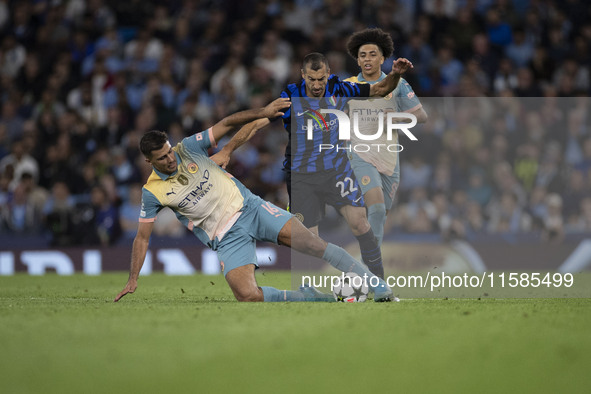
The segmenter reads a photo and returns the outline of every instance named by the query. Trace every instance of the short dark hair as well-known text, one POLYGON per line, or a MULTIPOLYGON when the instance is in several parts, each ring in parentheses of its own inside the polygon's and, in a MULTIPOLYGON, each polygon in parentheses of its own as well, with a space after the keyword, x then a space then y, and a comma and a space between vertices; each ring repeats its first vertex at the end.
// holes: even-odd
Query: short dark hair
POLYGON ((354 33, 349 39, 346 46, 348 52, 354 59, 358 59, 358 53, 361 46, 368 44, 376 44, 381 51, 383 56, 387 58, 391 56, 394 50, 394 46, 393 41, 390 35, 379 28, 370 28, 354 33))
POLYGON ((141 138, 139 146, 142 153, 146 158, 150 158, 152 154, 152 151, 161 149, 165 144, 168 140, 167 134, 161 131, 156 130, 152 130, 145 133, 141 138))
POLYGON ((328 62, 326 58, 323 54, 317 52, 313 52, 305 56, 302 65, 302 70, 306 71, 306 67, 309 67, 312 71, 316 71, 320 69, 322 65, 326 66, 327 70, 329 69, 328 62))

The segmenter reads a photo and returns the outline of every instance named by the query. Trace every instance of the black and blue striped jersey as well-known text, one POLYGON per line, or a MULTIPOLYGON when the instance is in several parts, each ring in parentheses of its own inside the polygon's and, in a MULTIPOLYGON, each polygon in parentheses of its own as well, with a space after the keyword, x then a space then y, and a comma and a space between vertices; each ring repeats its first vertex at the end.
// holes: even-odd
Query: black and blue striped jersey
POLYGON ((292 171, 300 173, 311 173, 342 168, 347 159, 345 148, 345 141, 338 140, 338 122, 336 116, 332 114, 323 114, 320 122, 317 117, 319 109, 335 109, 343 111, 348 101, 342 98, 357 97, 368 97, 370 92, 370 84, 358 84, 342 81, 335 75, 330 75, 327 83, 324 98, 307 98, 305 80, 287 86, 281 93, 281 97, 291 98, 292 104, 283 117, 284 126, 289 135, 289 139, 285 154, 285 159, 283 163, 284 170, 288 172, 292 171), (307 140, 306 119, 311 117, 315 119, 314 124, 315 131, 311 140, 307 140), (321 144, 329 144, 335 147, 339 146, 344 149, 319 150, 321 144))

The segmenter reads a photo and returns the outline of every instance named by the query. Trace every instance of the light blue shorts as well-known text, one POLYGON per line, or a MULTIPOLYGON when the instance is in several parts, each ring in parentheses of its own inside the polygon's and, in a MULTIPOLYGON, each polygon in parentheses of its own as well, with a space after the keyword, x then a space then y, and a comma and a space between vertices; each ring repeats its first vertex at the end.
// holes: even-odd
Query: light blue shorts
POLYGON ((214 250, 216 250, 225 276, 232 269, 253 263, 258 269, 256 253, 256 240, 270 242, 277 244, 279 233, 283 227, 292 216, 290 213, 266 201, 255 195, 251 194, 248 198, 245 199, 242 213, 236 222, 231 228, 216 245, 214 250))
POLYGON ((389 176, 381 173, 376 168, 376 167, 360 158, 355 152, 350 152, 349 157, 350 161, 359 185, 364 195, 370 190, 378 186, 382 190, 384 198, 386 210, 390 210, 393 204, 394 199, 400 180, 400 171, 399 154, 393 174, 389 176))

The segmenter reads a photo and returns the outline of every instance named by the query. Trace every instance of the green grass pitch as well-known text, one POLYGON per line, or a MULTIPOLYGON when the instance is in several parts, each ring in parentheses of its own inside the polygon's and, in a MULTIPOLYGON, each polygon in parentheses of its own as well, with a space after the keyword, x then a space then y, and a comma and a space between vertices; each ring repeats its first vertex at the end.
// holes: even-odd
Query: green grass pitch
MULTIPOLYGON (((94 277, 79 275, 64 277, 51 274, 39 277, 20 275, 0 278, 0 393, 368 393, 387 392, 412 393, 588 393, 591 386, 591 299, 413 299, 394 303, 330 304, 314 303, 240 304, 234 300, 222 276, 167 277, 159 273, 140 278, 138 290, 117 303, 111 301, 126 283, 127 274, 117 273, 94 277)), ((268 272, 258 276, 259 284, 285 288, 290 286, 290 273, 268 272)))

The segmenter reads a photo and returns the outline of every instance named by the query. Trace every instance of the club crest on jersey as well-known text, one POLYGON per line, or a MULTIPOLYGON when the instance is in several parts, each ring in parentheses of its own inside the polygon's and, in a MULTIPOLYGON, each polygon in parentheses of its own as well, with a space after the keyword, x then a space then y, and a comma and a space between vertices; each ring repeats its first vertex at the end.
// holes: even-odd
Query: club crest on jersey
POLYGON ((178 178, 179 183, 180 183, 185 186, 188 185, 188 179, 185 175, 181 174, 178 178))
POLYGON ((192 162, 187 165, 187 169, 189 173, 193 174, 197 172, 198 171, 198 167, 196 163, 192 162))
POLYGON ((361 182, 363 186, 365 186, 369 184, 371 180, 371 178, 367 175, 366 175, 362 177, 361 182))

